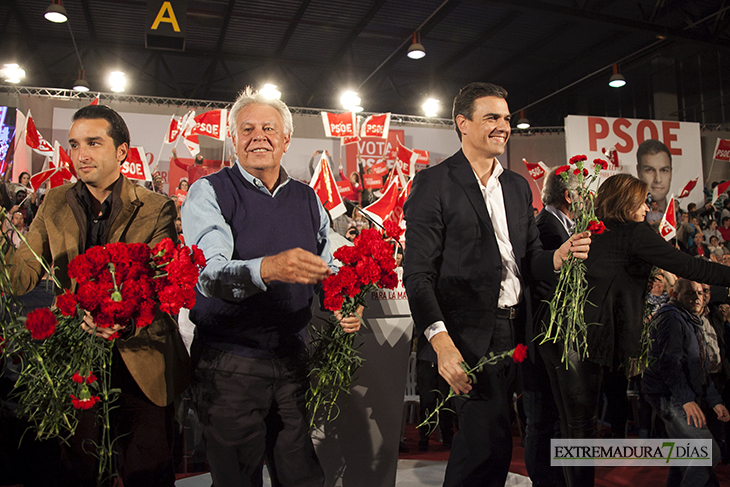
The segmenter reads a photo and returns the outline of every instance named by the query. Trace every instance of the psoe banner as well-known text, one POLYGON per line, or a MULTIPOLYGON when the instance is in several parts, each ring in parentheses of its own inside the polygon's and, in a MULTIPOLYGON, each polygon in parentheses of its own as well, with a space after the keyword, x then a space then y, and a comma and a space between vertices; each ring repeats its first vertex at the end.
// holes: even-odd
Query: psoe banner
MULTIPOLYGON (((603 180, 619 171, 637 176, 647 182, 652 199, 658 201, 660 212, 665 210, 668 198, 672 193, 680 194, 687 182, 697 177, 698 173, 703 181, 700 133, 699 123, 569 115, 565 120, 566 140, 566 152, 568 157, 579 154, 585 154, 590 162, 596 158, 608 159, 604 154, 615 148, 618 158, 618 167, 610 165, 609 170, 600 172, 603 180), (642 149, 642 161, 637 161, 637 152, 642 149)), ((692 202, 700 204, 704 202, 704 198, 702 185, 697 185, 683 202, 683 205, 692 202)))

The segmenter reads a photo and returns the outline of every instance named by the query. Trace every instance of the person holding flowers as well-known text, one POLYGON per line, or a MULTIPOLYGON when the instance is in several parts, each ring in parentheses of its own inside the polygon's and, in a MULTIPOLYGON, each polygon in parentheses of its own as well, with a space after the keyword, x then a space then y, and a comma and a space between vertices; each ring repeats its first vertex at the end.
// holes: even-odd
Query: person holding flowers
MULTIPOLYGON (((599 188, 594 203, 595 215, 605 226, 605 231, 594 231, 590 254, 585 261, 585 272, 587 296, 583 309, 585 326, 585 344, 568 347, 568 352, 564 354, 563 343, 546 342, 541 345, 540 351, 547 365, 554 395, 561 418, 562 438, 594 438, 596 434, 596 414, 604 369, 629 371, 630 360, 639 357, 642 339, 644 300, 648 280, 653 266, 669 271, 680 277, 710 284, 730 286, 730 268, 690 256, 669 244, 644 221, 649 208, 646 204, 648 185, 630 174, 617 174, 606 179, 599 188)), ((567 486, 591 486, 594 482, 594 467, 564 467, 567 486)))
MULTIPOLYGON (((69 134, 70 153, 79 181, 49 190, 26 236, 27 242, 5 255, 13 289, 18 295, 31 291, 43 276, 44 266, 37 256, 54 264, 56 277, 62 288, 73 292, 85 274, 77 268, 73 281, 69 274, 69 263, 92 247, 118 242, 143 243, 153 247, 167 237, 176 241, 174 222, 176 215, 175 206, 169 199, 151 192, 131 182, 120 173, 120 166, 126 158, 130 141, 128 128, 119 114, 109 107, 91 105, 75 112, 69 134)), ((126 486, 173 486, 175 482, 171 440, 173 432, 173 400, 187 388, 189 360, 174 319, 158 309, 151 312, 151 324, 146 327, 95 324, 87 312, 82 328, 103 338, 115 338, 111 366, 111 386, 122 390, 110 413, 115 434, 120 476, 126 486)), ((59 486, 97 486, 98 458, 90 445, 99 444, 101 426, 95 422, 98 398, 72 397, 76 408, 82 410, 75 435, 63 444, 59 486)), ((83 371, 73 381, 91 385, 97 380, 92 371, 83 371)), ((35 325, 26 323, 35 334, 44 329, 44 313, 38 313, 35 325)), ((48 323, 53 315, 46 309, 48 323)), ((42 333, 36 340, 45 339, 47 334, 42 333)), ((59 295, 58 306, 64 306, 59 295)))
MULTIPOLYGON (((308 387, 304 330, 310 321, 314 287, 335 271, 328 240, 329 218, 311 187, 290 178, 280 162, 288 148, 293 130, 291 113, 285 104, 246 88, 230 110, 230 129, 238 163, 193 183, 182 207, 183 227, 187 242, 202 249, 208 262, 198 282, 196 303, 189 315, 197 330, 191 352, 193 363, 193 400, 203 427, 203 436, 214 485, 260 486, 264 460, 276 485, 323 486, 325 478, 310 439, 305 397, 308 387)), ((346 333, 359 330, 360 317, 352 315, 338 318, 346 333)))
POLYGON ((504 486, 509 467, 512 449, 509 407, 517 366, 507 359, 473 371, 475 382, 466 371, 475 368, 483 358, 501 356, 516 348, 517 343, 532 340, 532 315, 530 294, 526 286, 534 278, 554 283, 555 274, 571 251, 585 259, 590 243, 588 232, 573 235, 555 251, 543 251, 535 223, 531 189, 524 178, 502 167, 496 158, 503 153, 510 134, 510 113, 504 88, 488 83, 471 83, 462 89, 454 100, 453 119, 463 149, 438 165, 419 172, 414 178, 411 192, 404 208, 407 226, 404 262, 404 281, 416 329, 435 351, 439 372, 457 395, 468 394, 466 399, 455 397, 454 402, 460 428, 454 438, 443 486, 504 486))

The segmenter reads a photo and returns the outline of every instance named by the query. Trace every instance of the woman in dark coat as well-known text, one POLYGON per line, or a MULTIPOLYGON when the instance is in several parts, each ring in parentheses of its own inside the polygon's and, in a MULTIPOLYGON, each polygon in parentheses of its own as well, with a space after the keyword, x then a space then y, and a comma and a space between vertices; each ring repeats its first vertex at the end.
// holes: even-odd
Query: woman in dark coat
MULTIPOLYGON (((554 395, 561 417, 561 429, 563 438, 596 438, 596 418, 603 368, 627 370, 629 359, 638 356, 646 288, 652 267, 656 266, 690 280, 717 285, 730 286, 730 267, 691 257, 670 245, 645 222, 647 189, 646 183, 628 174, 618 174, 607 179, 599 188, 595 203, 596 216, 605 223, 607 229, 603 234, 594 236, 589 255, 585 261, 589 303, 585 305, 584 314, 587 327, 587 359, 578 360, 576 351, 568 355, 569 368, 561 360, 562 346, 551 344, 542 345, 541 352, 549 371, 554 395)), ((593 485, 594 467, 564 467, 567 485, 584 487, 593 485)))

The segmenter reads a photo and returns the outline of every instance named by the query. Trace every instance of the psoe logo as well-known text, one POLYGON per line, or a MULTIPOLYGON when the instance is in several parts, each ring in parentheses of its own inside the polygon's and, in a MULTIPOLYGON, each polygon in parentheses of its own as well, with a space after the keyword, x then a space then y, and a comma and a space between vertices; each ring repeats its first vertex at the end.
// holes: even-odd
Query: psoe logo
POLYGON ((679 439, 551 439, 551 466, 712 466, 712 440, 708 439, 697 440, 679 439))

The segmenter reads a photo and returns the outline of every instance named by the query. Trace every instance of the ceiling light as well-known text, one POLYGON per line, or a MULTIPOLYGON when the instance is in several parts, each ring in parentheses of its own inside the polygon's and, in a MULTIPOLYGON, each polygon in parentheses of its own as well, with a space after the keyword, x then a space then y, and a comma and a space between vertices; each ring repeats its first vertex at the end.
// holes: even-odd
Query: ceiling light
POLYGON ((265 84, 263 88, 259 90, 259 93, 265 97, 271 99, 281 99, 281 92, 277 90, 277 86, 272 84, 265 84))
POLYGON ((9 83, 19 83, 25 76, 25 71, 16 64, 5 64, 2 71, 3 75, 5 81, 9 83))
POLYGON ((113 71, 115 72, 110 73, 109 82, 111 91, 116 92, 121 92, 125 91, 126 84, 125 73, 117 71, 113 71))
POLYGON ((54 0, 52 4, 49 6, 43 16, 48 20, 55 23, 65 23, 68 19, 67 14, 65 8, 61 5, 61 1, 59 0, 58 1, 54 0))
POLYGON ((358 96, 356 92, 348 91, 341 96, 340 101, 344 109, 358 113, 363 111, 363 107, 360 105, 361 101, 360 97, 358 96))
POLYGON ((85 79, 85 74, 84 70, 79 70, 79 77, 74 83, 72 89, 76 91, 83 92, 88 92, 90 89, 90 85, 85 79))
POLYGON ((524 110, 520 110, 520 117, 516 126, 518 129, 522 129, 522 130, 530 128, 530 124, 529 120, 525 117, 524 110))
POLYGON ((426 117, 437 117, 440 109, 440 104, 438 100, 429 97, 425 103, 422 106, 424 113, 426 117))
POLYGON ((622 87, 626 85, 626 81, 623 75, 621 75, 618 69, 618 65, 613 63, 613 73, 608 82, 609 86, 613 88, 618 88, 622 87))
POLYGON ((419 59, 424 58, 426 54, 424 46, 420 42, 420 33, 413 33, 413 42, 410 46, 408 50, 407 56, 412 59, 419 59))

